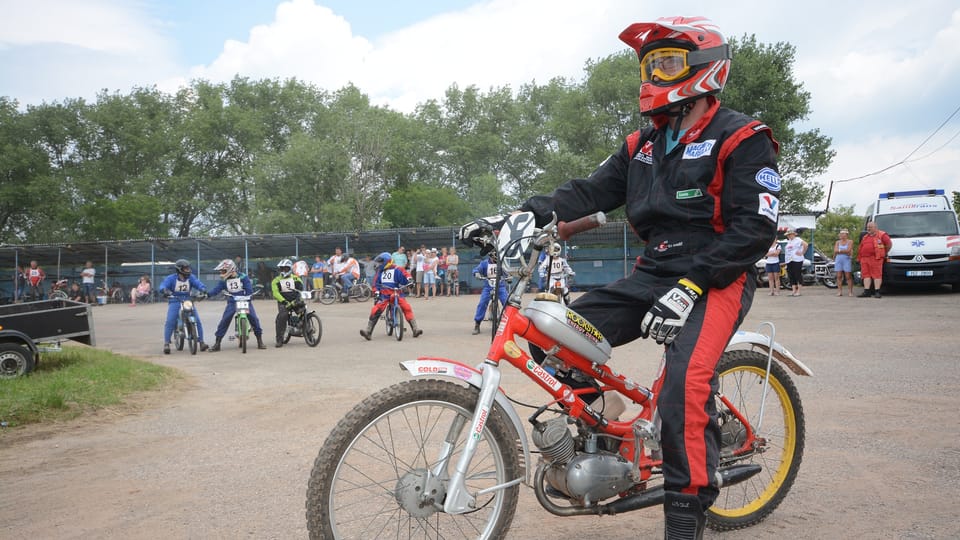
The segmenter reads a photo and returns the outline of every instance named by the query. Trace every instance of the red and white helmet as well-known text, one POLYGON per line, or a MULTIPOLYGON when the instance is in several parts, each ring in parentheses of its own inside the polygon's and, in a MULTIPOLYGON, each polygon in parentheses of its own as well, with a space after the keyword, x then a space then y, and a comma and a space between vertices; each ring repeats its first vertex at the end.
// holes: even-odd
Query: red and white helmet
POLYGON ((671 108, 691 102, 701 97, 721 92, 729 75, 731 54, 728 44, 716 25, 705 17, 665 17, 652 22, 631 24, 618 37, 636 51, 640 60, 641 82, 639 102, 642 116, 662 115, 671 108))

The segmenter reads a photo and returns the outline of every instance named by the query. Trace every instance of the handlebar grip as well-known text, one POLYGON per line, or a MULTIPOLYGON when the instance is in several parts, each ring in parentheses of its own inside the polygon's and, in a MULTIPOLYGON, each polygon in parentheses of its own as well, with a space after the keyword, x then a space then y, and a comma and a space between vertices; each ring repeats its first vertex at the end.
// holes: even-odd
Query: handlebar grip
POLYGON ((580 218, 571 222, 564 222, 562 221, 557 223, 558 238, 564 241, 577 234, 588 230, 602 226, 606 223, 606 217, 603 211, 580 218))

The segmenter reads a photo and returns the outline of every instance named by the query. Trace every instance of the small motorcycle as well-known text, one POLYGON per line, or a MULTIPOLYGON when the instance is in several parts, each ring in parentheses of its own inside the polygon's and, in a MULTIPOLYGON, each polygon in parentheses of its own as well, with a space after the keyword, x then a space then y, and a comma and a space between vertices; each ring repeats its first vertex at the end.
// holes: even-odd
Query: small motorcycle
POLYGON ((199 336, 197 322, 197 314, 194 305, 194 301, 188 299, 180 302, 180 306, 176 328, 174 334, 176 350, 181 351, 184 349, 184 345, 187 344, 190 352, 193 356, 197 353, 199 342, 199 336))
MULTIPOLYGON (((555 517, 612 515, 663 504, 663 467, 657 399, 662 382, 659 378, 647 388, 608 366, 612 347, 597 329, 551 294, 539 295, 525 306, 521 299, 534 272, 539 252, 550 243, 603 223, 599 216, 534 228, 532 213, 510 215, 496 242, 499 262, 518 276, 488 351, 476 365, 428 355, 399 363, 413 378, 372 394, 338 422, 319 451, 307 484, 306 519, 310 538, 483 538, 505 538, 516 512, 521 484, 532 488, 540 505, 555 517), (509 398, 501 383, 501 365, 513 366, 547 395, 541 405, 523 405, 509 398), (519 345, 519 337, 547 352, 547 359, 540 365, 519 345), (559 371, 594 385, 577 390, 553 376, 559 371), (534 408, 524 423, 514 405, 534 408), (623 402, 639 405, 639 412, 625 409, 623 402), (588 403, 584 398, 599 393, 602 397, 588 403), (526 263, 522 256, 528 249, 532 252, 526 263)), ((715 484, 721 492, 707 512, 707 526, 722 531, 739 529, 759 523, 781 505, 797 476, 804 451, 805 421, 799 393, 788 372, 811 377, 812 372, 774 339, 773 324, 768 335, 737 330, 716 367, 717 390, 714 399, 721 445, 715 484)))
POLYGON ((322 324, 317 314, 313 311, 307 311, 306 303, 311 297, 311 291, 300 291, 300 300, 291 307, 284 307, 287 311, 287 326, 283 338, 283 344, 288 343, 292 337, 296 336, 304 338, 307 345, 311 347, 316 347, 320 342, 322 335, 322 324))
POLYGON ((235 302, 235 313, 234 317, 235 327, 235 333, 234 337, 238 340, 238 344, 243 354, 247 353, 247 348, 249 337, 251 330, 249 317, 251 296, 243 295, 229 294, 225 293, 225 295, 232 296, 235 302))

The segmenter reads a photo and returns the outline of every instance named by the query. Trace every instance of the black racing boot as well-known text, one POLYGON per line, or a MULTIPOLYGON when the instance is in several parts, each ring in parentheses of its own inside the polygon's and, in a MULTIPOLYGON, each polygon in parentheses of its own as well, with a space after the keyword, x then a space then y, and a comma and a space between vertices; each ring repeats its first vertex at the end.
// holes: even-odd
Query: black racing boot
POLYGON ((664 536, 665 540, 702 540, 706 523, 706 516, 697 496, 668 491, 664 495, 664 509, 665 525, 664 536))
POLYGON ((213 346, 209 347, 208 352, 217 352, 221 350, 220 346, 222 338, 223 337, 216 337, 215 342, 213 346))
POLYGON ((378 318, 369 319, 366 329, 360 330, 360 333, 366 340, 371 341, 372 333, 378 319, 378 318))
POLYGON ((416 338, 422 335, 423 331, 418 327, 416 319, 411 319, 409 322, 411 328, 413 332, 413 337, 416 338))
POLYGON ((207 344, 203 342, 199 342, 199 350, 200 352, 204 352, 208 350, 209 348, 209 346, 207 344))
POLYGON ((476 335, 480 334, 481 330, 480 329, 480 322, 475 322, 475 326, 473 330, 472 335, 476 335))
POLYGON ((262 335, 255 335, 255 336, 257 343, 257 348, 262 350, 267 348, 262 339, 262 335))
POLYGON ((280 348, 284 346, 282 339, 278 338, 277 338, 275 342, 275 346, 276 348, 280 348))
POLYGON ((165 354, 169 355, 170 353, 170 343, 168 342, 163 344, 163 354, 165 354))

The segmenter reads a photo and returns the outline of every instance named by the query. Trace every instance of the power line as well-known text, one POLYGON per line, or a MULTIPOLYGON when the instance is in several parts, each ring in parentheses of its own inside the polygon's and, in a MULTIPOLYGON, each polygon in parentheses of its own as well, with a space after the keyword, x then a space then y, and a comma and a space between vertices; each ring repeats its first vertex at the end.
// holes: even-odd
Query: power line
MULTIPOLYGON (((912 151, 905 157, 901 160, 876 171, 859 176, 835 181, 831 181, 831 184, 836 183, 842 183, 861 179, 877 175, 895 167, 905 164, 913 154, 914 154, 921 148, 947 124, 955 116, 960 112, 960 106, 958 106, 943 122, 912 151)), ((924 156, 911 161, 918 161, 932 155, 954 140, 960 132, 960 131, 952 137, 943 145, 924 156)))

